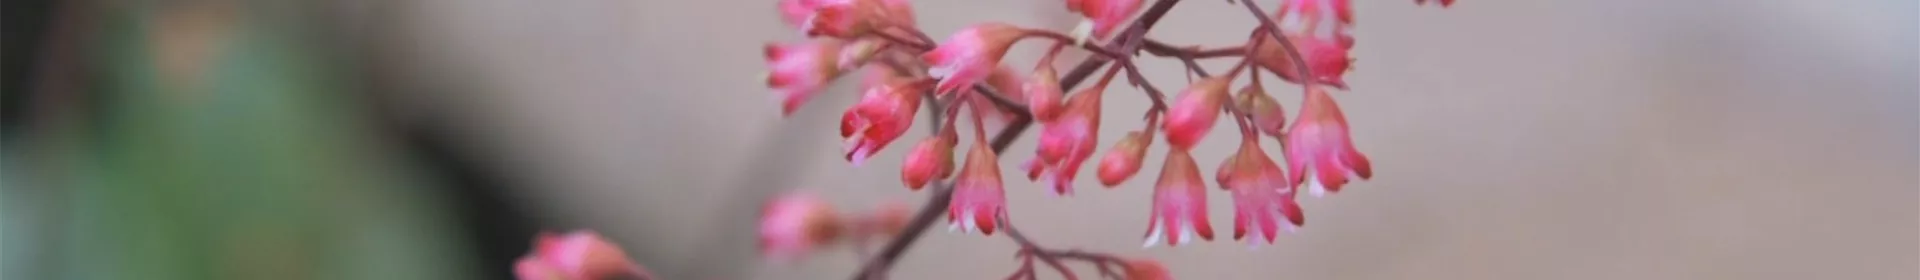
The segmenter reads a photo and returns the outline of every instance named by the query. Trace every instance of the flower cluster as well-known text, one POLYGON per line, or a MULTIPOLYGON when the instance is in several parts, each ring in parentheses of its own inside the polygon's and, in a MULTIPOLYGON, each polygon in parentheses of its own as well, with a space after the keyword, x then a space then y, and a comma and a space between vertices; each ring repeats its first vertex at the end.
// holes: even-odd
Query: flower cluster
MULTIPOLYGON (((1128 278, 1169 279, 1169 272, 1155 260, 1118 258, 1104 254, 1042 249, 1011 226, 1000 159, 1011 142, 1032 124, 1039 127, 1038 145, 1021 168, 1040 191, 1062 197, 1072 195, 1081 167, 1094 159, 1098 182, 1110 190, 1136 177, 1161 137, 1165 154, 1152 192, 1145 246, 1186 244, 1214 238, 1207 203, 1209 187, 1192 152, 1225 118, 1238 125, 1240 148, 1216 166, 1213 183, 1233 197, 1233 239, 1272 244, 1283 229, 1302 227, 1306 219, 1297 194, 1325 195, 1372 176, 1370 160, 1355 146, 1347 119, 1331 93, 1350 89, 1344 77, 1351 70, 1354 17, 1350 0, 1283 0, 1271 11, 1249 0, 1227 1, 1244 7, 1260 22, 1242 43, 1222 47, 1176 46, 1148 38, 1146 31, 1179 1, 1111 0, 1065 0, 1066 11, 1084 19, 1076 29, 1064 32, 997 22, 975 23, 938 40, 919 29, 909 0, 776 0, 781 19, 805 40, 766 44, 767 85, 778 97, 783 116, 799 111, 829 84, 848 73, 865 70, 857 101, 843 110, 841 126, 845 160, 858 167, 904 136, 925 115, 933 135, 916 139, 903 157, 899 180, 908 190, 931 190, 932 204, 911 215, 903 204, 892 204, 865 214, 842 214, 821 199, 802 193, 788 193, 766 203, 760 226, 760 251, 773 260, 792 260, 833 244, 872 242, 871 237, 898 236, 864 266, 859 278, 877 277, 943 209, 950 230, 987 235, 1003 232, 1022 246, 1023 267, 1009 279, 1031 279, 1034 260, 1046 261, 1069 279, 1076 278, 1057 261, 1082 260, 1097 264, 1105 276, 1122 277, 1108 266, 1120 266, 1128 278), (1102 150, 1103 100, 1116 77, 1123 77, 1152 103, 1139 124, 1117 124, 1134 128, 1102 150), (1146 80, 1133 60, 1142 52, 1183 62, 1194 79, 1170 97, 1146 80), (1029 72, 1017 72, 1000 61, 1021 42, 1037 42, 1050 47, 1029 72), (1261 82, 1267 76, 1299 86, 1299 108, 1290 112, 1261 82), (1070 49, 1094 55, 1065 74, 1056 70, 1056 56, 1070 49), (1214 74, 1195 61, 1220 58, 1238 59, 1232 69, 1214 74), (956 124, 963 114, 971 120, 970 137, 963 137, 956 124), (1004 127, 995 135, 987 134, 989 123, 1004 127), (1075 89, 1103 69, 1096 82, 1075 89), (1279 161, 1265 145, 1278 145, 1279 161)), ((566 263, 533 262, 521 275, 574 275, 566 263)))

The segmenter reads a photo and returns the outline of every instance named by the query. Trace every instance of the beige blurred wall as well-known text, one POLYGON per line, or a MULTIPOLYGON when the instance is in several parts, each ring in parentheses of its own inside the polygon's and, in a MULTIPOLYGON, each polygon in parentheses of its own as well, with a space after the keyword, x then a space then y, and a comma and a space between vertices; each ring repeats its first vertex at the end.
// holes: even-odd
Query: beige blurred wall
MULTIPOLYGON (((1920 92, 1915 1, 1573 1, 1467 0, 1446 11, 1400 1, 1355 1, 1360 21, 1352 92, 1336 95, 1352 122, 1357 145, 1372 157, 1377 177, 1338 195, 1306 202, 1310 226, 1273 246, 1252 250, 1229 241, 1187 247, 1140 249, 1151 180, 1137 180, 1111 191, 1083 181, 1076 198, 1050 198, 1035 184, 1009 178, 1010 209, 1021 228, 1045 243, 1161 258, 1186 279, 1920 279, 1920 92)), ((844 84, 789 119, 782 119, 762 81, 761 43, 799 39, 777 21, 770 1, 615 0, 421 0, 370 5, 404 42, 393 45, 415 76, 458 86, 450 94, 408 97, 420 113, 473 118, 471 136, 504 151, 497 159, 528 171, 515 177, 533 187, 520 194, 543 202, 556 225, 599 228, 628 245, 645 264, 674 279, 803 279, 844 277, 857 263, 849 252, 828 253, 796 266, 763 265, 754 258, 753 222, 759 200, 787 188, 822 192, 845 207, 864 208, 892 198, 918 203, 924 195, 897 187, 898 150, 882 153, 870 167, 852 168, 840 160, 835 122, 852 89, 844 84)), ((1014 267, 1010 241, 934 231, 911 251, 894 275, 903 279, 978 279, 1002 276, 1014 267)), ((1067 30, 1072 22, 1058 1, 1004 0, 995 1, 915 0, 924 28, 939 37, 973 21, 994 20, 1067 30)), ((1151 35, 1162 40, 1217 45, 1234 43, 1254 21, 1224 1, 1186 1, 1151 35)), ((1156 60, 1147 74, 1162 88, 1183 84, 1177 63, 1156 60)), ((1214 137, 1196 154, 1208 169, 1231 150, 1233 137, 1214 137)), ((1132 112, 1146 107, 1129 89, 1110 95, 1108 112, 1132 112)), ((1221 191, 1211 197, 1216 230, 1230 230, 1230 199, 1221 191)), ((1031 155, 1031 135, 1004 159, 1007 174, 1031 155)), ((1110 118, 1103 147, 1134 125, 1110 118)), ((1028 66, 1040 46, 1025 46, 1009 63, 1028 66)), ((1297 94, 1281 95, 1291 109, 1297 94)))

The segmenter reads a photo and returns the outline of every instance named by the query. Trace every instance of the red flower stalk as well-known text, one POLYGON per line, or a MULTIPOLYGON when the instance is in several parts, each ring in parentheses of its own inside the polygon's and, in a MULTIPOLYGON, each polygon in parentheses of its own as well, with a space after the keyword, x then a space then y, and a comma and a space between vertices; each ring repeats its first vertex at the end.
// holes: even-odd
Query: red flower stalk
POLYGON ((1105 88, 1103 84, 1083 89, 1072 96, 1065 106, 1064 112, 1052 121, 1044 124, 1036 157, 1023 167, 1029 172, 1029 180, 1038 180, 1044 177, 1047 185, 1051 186, 1055 194, 1064 195, 1072 194, 1072 184, 1076 177, 1080 166, 1096 152, 1102 95, 1105 88))
MULTIPOLYGON (((1351 61, 1346 48, 1341 45, 1351 45, 1350 37, 1331 40, 1316 37, 1306 34, 1299 34, 1288 32, 1287 37, 1294 45, 1305 62, 1315 82, 1341 89, 1347 88, 1342 76, 1348 71, 1351 61), (1349 41, 1344 43, 1336 40, 1344 40, 1349 41)), ((1295 83, 1301 83, 1300 76, 1294 63, 1277 40, 1261 31, 1254 31, 1252 40, 1258 40, 1253 55, 1254 61, 1257 65, 1283 79, 1295 83)))
POLYGON ((1259 131, 1267 135, 1277 137, 1281 136, 1286 123, 1284 108, 1258 85, 1250 84, 1241 89, 1236 99, 1235 106, 1247 114, 1251 114, 1252 124, 1259 131))
POLYGON ((1208 134, 1218 120, 1224 100, 1230 97, 1227 92, 1231 74, 1202 79, 1185 89, 1166 113, 1166 137, 1169 144, 1176 150, 1189 150, 1208 134))
POLYGON ((1295 185, 1306 183, 1310 192, 1317 196, 1330 192, 1336 192, 1353 177, 1366 179, 1371 177, 1370 163, 1366 157, 1355 148, 1351 140, 1347 123, 1337 104, 1324 90, 1318 87, 1308 87, 1302 104, 1303 108, 1300 115, 1286 137, 1286 150, 1289 172, 1295 175, 1291 183, 1295 185))
POLYGON ((824 39, 799 43, 789 44, 767 43, 764 47, 764 56, 771 71, 767 77, 767 85, 774 90, 781 101, 782 115, 790 115, 827 85, 830 80, 839 75, 838 61, 843 44, 840 40, 824 39))
POLYGON ((795 192, 783 194, 769 201, 763 209, 760 227, 759 243, 761 254, 777 261, 794 261, 812 252, 815 247, 836 243, 842 236, 844 225, 838 213, 826 202, 817 197, 804 193, 795 192))
POLYGON ((1292 198, 1293 190, 1286 174, 1261 148, 1257 137, 1252 134, 1244 134, 1239 151, 1220 167, 1218 182, 1222 188, 1229 190, 1235 203, 1234 240, 1243 240, 1251 224, 1259 226, 1254 239, 1248 239, 1249 244, 1264 238, 1269 244, 1273 242, 1279 228, 1276 213, 1283 215, 1289 220, 1288 229, 1304 224, 1304 218, 1298 205, 1292 198))
MULTIPOLYGON (((948 216, 950 230, 958 230, 966 232, 977 231, 990 236, 995 230, 997 216, 1006 213, 1003 183, 996 154, 987 144, 980 116, 976 114, 974 118, 975 124, 974 142, 954 186, 948 216)), ((972 103, 968 106, 991 106, 987 104, 972 103)))
POLYGON ((905 133, 912 124, 921 102, 921 92, 929 85, 928 79, 868 88, 861 100, 843 114, 841 129, 846 152, 846 158, 856 166, 862 165, 865 161, 887 145, 905 133))
POLYGON ((953 156, 953 150, 957 142, 957 136, 952 126, 948 125, 938 134, 921 141, 913 147, 902 166, 902 176, 903 184, 912 190, 918 190, 922 188, 933 179, 944 179, 950 177, 954 169, 953 156))
POLYGON ((1171 246, 1193 242, 1195 236, 1205 240, 1212 240, 1212 231, 1207 215, 1206 197, 1204 181, 1200 177, 1198 168, 1191 157, 1184 149, 1170 149, 1155 191, 1153 213, 1150 222, 1145 246, 1150 247, 1161 241, 1166 234, 1173 234, 1172 238, 1166 238, 1166 243, 1171 246))
POLYGON ((1019 27, 1003 23, 990 22, 977 24, 952 34, 946 42, 922 55, 922 59, 933 66, 927 71, 935 78, 940 79, 936 92, 942 94, 957 92, 985 79, 998 65, 1010 46, 1027 31, 1019 27))
POLYGON ((560 234, 542 232, 535 238, 533 251, 516 262, 514 270, 517 280, 584 280, 623 277, 651 278, 650 273, 644 268, 634 264, 618 246, 606 240, 592 230, 581 230, 560 234))

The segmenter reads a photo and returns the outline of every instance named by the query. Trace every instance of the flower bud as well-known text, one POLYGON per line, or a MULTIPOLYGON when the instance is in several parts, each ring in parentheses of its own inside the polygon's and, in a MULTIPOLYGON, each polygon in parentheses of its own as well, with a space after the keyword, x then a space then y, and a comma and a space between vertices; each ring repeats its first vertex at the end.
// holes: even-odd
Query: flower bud
POLYGON ((1253 85, 1249 85, 1242 88, 1236 99, 1236 107, 1252 116, 1252 125, 1264 134, 1277 137, 1281 135, 1286 124, 1286 117, 1283 107, 1269 95, 1264 92, 1261 88, 1253 85))
POLYGON ((953 156, 953 149, 957 141, 956 136, 952 128, 943 128, 940 134, 923 140, 916 145, 907 156, 902 168, 902 181, 910 190, 918 190, 922 188, 933 179, 950 177, 954 169, 953 156))
MULTIPOLYGON (((1288 39, 1296 48, 1314 78, 1315 83, 1342 89, 1346 88, 1343 77, 1348 70, 1351 62, 1347 49, 1336 39, 1332 40, 1319 38, 1311 35, 1295 34, 1286 34, 1288 39)), ((1298 83, 1302 81, 1295 65, 1278 41, 1264 32, 1256 31, 1252 34, 1257 37, 1253 40, 1261 40, 1253 53, 1254 62, 1264 69, 1289 82, 1298 83)))
POLYGON ((1178 150, 1187 150, 1204 138, 1214 126, 1221 112, 1221 107, 1228 96, 1229 77, 1216 76, 1195 82, 1182 92, 1166 113, 1166 135, 1169 145, 1178 150))
POLYGON ((832 244, 842 237, 843 225, 838 213, 826 201, 806 193, 793 192, 780 195, 769 201, 763 209, 759 232, 761 254, 777 261, 793 261, 812 252, 815 247, 832 244))
POLYGON ((1033 73, 1023 86, 1025 92, 1027 105, 1036 121, 1045 122, 1052 121, 1061 111, 1063 93, 1058 81, 1057 73, 1050 64, 1042 63, 1033 73))
POLYGON ((783 115, 789 115, 824 88, 830 80, 839 75, 838 61, 843 44, 840 40, 822 39, 803 43, 787 44, 767 43, 764 47, 764 55, 768 66, 771 70, 767 77, 767 85, 775 91, 781 99, 783 115))
POLYGON ((1125 279, 1136 280, 1171 280, 1172 278, 1169 270, 1162 264, 1156 260, 1143 258, 1139 259, 1129 259, 1125 260, 1125 279))
POLYGON ((1151 143, 1152 136, 1150 131, 1133 131, 1122 137, 1120 141, 1113 146, 1100 162, 1098 173, 1099 179, 1104 186, 1111 188, 1131 178, 1140 170, 1148 147, 1151 143))
POLYGON ((618 246, 606 240, 592 230, 581 230, 560 234, 542 232, 535 239, 533 251, 516 262, 514 270, 517 280, 550 280, 599 279, 629 277, 649 278, 650 273, 640 266, 633 264, 629 258, 618 246))

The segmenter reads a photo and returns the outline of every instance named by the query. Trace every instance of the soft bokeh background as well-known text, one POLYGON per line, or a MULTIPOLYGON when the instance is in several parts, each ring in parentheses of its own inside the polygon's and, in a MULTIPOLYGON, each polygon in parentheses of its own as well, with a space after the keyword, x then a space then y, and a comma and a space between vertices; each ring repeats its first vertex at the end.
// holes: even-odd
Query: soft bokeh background
MULTIPOLYGON (((923 195, 897 186, 899 151, 887 151, 867 167, 853 168, 841 161, 835 123, 853 88, 842 84, 791 118, 782 119, 762 82, 761 44, 800 38, 777 20, 768 1, 566 0, 556 1, 9 1, 6 8, 4 144, 4 279, 501 279, 536 229, 594 228, 620 242, 642 263, 668 279, 811 279, 844 277, 858 263, 849 252, 825 253, 796 265, 765 265, 753 253, 757 203, 783 190, 817 191, 846 209, 863 209, 888 201, 919 203, 923 195)), ((1020 228, 1045 244, 1159 258, 1186 279, 1920 279, 1920 11, 1915 1, 1466 1, 1444 10, 1397 1, 1355 1, 1359 24, 1352 92, 1337 94, 1359 146, 1372 157, 1377 177, 1332 197, 1306 200, 1310 226, 1260 250, 1225 241, 1178 248, 1140 249, 1151 179, 1104 190, 1087 180, 1073 199, 1048 198, 1037 184, 1009 179, 1010 208, 1020 228)), ((907 279, 999 278, 1014 267, 1011 241, 934 231, 912 249, 893 275, 907 279)), ((975 21, 992 20, 1067 30, 1074 23, 1056 1, 916 1, 923 27, 938 37, 975 21)), ((1161 40, 1209 45, 1233 44, 1254 22, 1237 7, 1218 1, 1185 1, 1151 35, 1161 40)), ((1163 88, 1184 83, 1177 61, 1154 61, 1146 73, 1163 88)), ((1232 137, 1212 137, 1195 154, 1208 169, 1232 150, 1232 137)), ((1107 112, 1141 111, 1147 104, 1124 89, 1109 95, 1107 112)), ((1215 228, 1230 228, 1228 196, 1214 192, 1215 228)), ((1008 175, 1032 150, 1031 135, 1004 158, 1008 175)), ((1028 66, 1042 47, 1024 44, 1008 63, 1028 66)), ((1109 125, 1101 145, 1111 144, 1129 125, 1109 125)), ((1272 87, 1291 110, 1298 96, 1272 87)))

